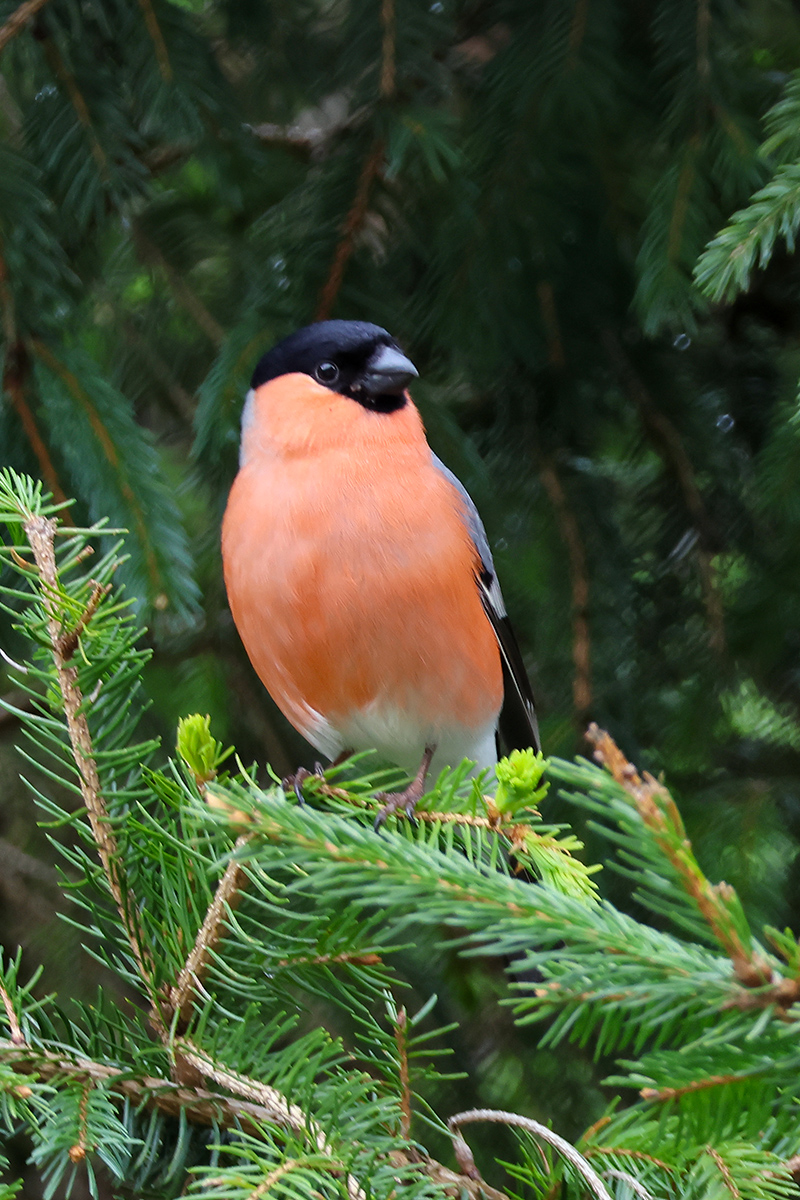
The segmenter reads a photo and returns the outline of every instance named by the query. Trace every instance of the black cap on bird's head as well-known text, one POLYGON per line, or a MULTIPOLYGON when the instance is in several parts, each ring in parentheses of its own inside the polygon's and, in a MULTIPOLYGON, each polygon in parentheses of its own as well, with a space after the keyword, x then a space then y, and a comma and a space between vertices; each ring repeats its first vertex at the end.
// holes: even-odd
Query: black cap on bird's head
POLYGON ((290 335, 261 358, 254 373, 251 386, 255 389, 275 378, 292 373, 304 373, 331 390, 354 399, 366 408, 383 413, 395 411, 405 404, 405 388, 419 373, 386 330, 371 323, 330 319, 307 326, 290 335))

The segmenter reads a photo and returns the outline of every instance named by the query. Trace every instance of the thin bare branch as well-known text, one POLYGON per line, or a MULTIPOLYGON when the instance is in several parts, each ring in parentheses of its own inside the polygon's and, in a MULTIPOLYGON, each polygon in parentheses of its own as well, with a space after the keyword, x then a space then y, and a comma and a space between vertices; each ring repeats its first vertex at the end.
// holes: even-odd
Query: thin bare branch
POLYGON ((574 1146, 545 1126, 535 1120, 517 1114, 499 1110, 483 1109, 474 1109, 452 1116, 448 1121, 448 1129, 463 1142, 460 1133, 460 1127, 465 1124, 482 1122, 499 1123, 523 1129, 540 1138, 556 1149, 585 1180, 600 1200, 611 1200, 610 1195, 599 1175, 574 1146))
POLYGON ((602 1178, 609 1178, 618 1179, 626 1183, 631 1190, 643 1200, 654 1200, 654 1198, 645 1186, 635 1177, 627 1172, 616 1169, 608 1169, 602 1173, 602 1178))

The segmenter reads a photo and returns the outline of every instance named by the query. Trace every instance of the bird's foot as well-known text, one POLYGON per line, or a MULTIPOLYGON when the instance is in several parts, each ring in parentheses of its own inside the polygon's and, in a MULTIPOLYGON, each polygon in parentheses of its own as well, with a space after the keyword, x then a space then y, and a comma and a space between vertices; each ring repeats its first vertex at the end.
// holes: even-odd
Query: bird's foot
POLYGON ((435 746, 426 746, 420 767, 413 781, 403 791, 388 793, 380 792, 376 794, 375 799, 384 803, 375 819, 374 828, 378 832, 389 816, 402 811, 409 819, 413 819, 416 805, 425 791, 425 783, 432 758, 436 748, 435 746))
MULTIPOLYGON (((330 787, 325 781, 325 769, 321 763, 316 761, 312 772, 303 767, 298 768, 294 774, 284 777, 282 781, 283 790, 287 794, 293 792, 301 806, 305 803, 305 799, 302 788, 304 782, 308 779, 313 779, 317 781, 319 790, 324 794, 334 797, 347 798, 347 793, 340 789, 330 787)), ((353 749, 346 748, 331 762, 331 767, 338 766, 353 754, 353 749)))
POLYGON ((282 788, 287 795, 293 792, 301 806, 305 803, 305 799, 302 788, 304 782, 308 779, 324 779, 324 770, 320 762, 315 762, 313 773, 303 767, 299 767, 296 772, 283 778, 282 783, 282 788))

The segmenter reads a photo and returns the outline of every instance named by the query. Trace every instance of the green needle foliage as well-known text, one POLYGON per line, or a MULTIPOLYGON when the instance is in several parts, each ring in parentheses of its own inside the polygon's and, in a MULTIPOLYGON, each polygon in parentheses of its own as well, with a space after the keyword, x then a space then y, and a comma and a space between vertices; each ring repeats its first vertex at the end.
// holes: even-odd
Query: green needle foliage
POLYGON ((203 716, 182 721, 175 761, 135 735, 144 700, 136 615, 114 584, 119 548, 103 524, 76 529, 33 481, 7 470, 0 477, 0 518, 9 531, 2 558, 15 579, 3 592, 30 653, 14 674, 30 705, 21 711, 29 758, 82 803, 76 809, 32 788, 43 822, 68 824, 75 840, 62 848, 62 877, 84 945, 128 987, 127 997, 103 988, 94 1004, 61 1005, 17 954, 0 966, 0 1117, 7 1132, 24 1131, 46 1197, 68 1194, 80 1173, 94 1196, 109 1185, 114 1194, 249 1198, 270 1192, 289 1198, 459 1195, 494 1200, 569 1195, 781 1199, 797 1193, 800 958, 792 931, 754 930, 733 888, 708 882, 694 856, 675 803, 663 784, 634 770, 609 736, 593 726, 596 764, 517 754, 499 764, 495 795, 461 769, 440 775, 413 822, 391 817, 379 835, 372 827, 387 772, 364 771, 364 757, 306 781, 306 804, 229 756, 203 716), (425 951, 425 930, 464 957, 505 961, 516 1022, 537 1027, 545 1046, 572 1040, 617 1063, 605 1082, 612 1099, 574 1145, 528 1115, 487 1108, 452 1114, 436 1105, 437 1090, 462 1069, 458 1061, 437 1062, 437 1043, 454 1030, 429 1026, 434 995, 413 1015, 403 1003, 407 963, 425 951), (638 920, 599 898, 575 837, 540 820, 544 775, 596 821, 654 920, 638 920), (471 1157, 470 1124, 489 1121, 517 1130, 509 1150, 471 1157))

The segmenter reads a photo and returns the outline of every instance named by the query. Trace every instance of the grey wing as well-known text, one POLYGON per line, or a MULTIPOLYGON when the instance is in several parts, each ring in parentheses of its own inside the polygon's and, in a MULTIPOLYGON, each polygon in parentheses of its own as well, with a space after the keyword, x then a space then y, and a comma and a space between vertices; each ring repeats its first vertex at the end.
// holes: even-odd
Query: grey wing
POLYGON ((462 501, 465 521, 481 562, 481 570, 476 579, 484 609, 495 633, 501 655, 504 689, 503 705, 499 717, 499 735, 505 750, 532 748, 537 752, 541 749, 533 692, 516 638, 507 615, 501 591, 496 576, 490 547, 483 523, 469 494, 455 475, 436 455, 432 453, 433 464, 456 489, 462 501))

